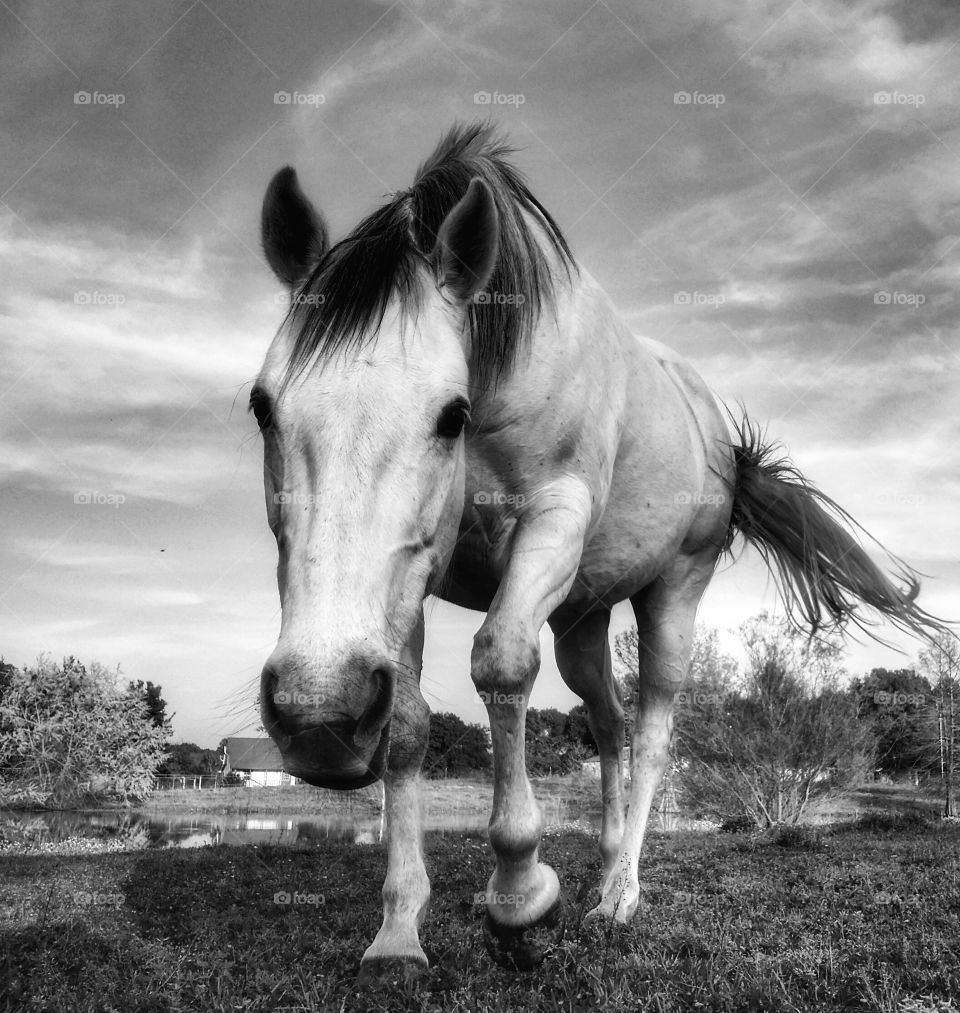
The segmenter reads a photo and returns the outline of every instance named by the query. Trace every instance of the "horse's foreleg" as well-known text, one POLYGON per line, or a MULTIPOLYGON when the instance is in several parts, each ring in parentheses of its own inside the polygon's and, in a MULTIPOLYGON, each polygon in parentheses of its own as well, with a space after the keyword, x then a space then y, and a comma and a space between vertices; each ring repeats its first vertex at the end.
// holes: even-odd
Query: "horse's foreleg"
POLYGON ((538 499, 538 511, 524 516, 517 526, 507 569, 487 616, 475 638, 471 662, 472 677, 489 715, 493 753, 494 799, 488 834, 497 863, 487 888, 485 932, 488 947, 497 961, 520 968, 533 966, 541 958, 546 945, 563 932, 559 882, 554 871, 537 860, 543 820, 526 774, 524 740, 527 702, 540 665, 539 632, 547 618, 566 597, 577 573, 589 517, 590 495, 579 482, 558 483, 538 499))
POLYGON ((373 942, 364 953, 361 966, 362 977, 377 977, 389 972, 397 964, 415 964, 426 968, 428 960, 420 944, 418 932, 426 911, 430 893, 430 886, 423 860, 419 771, 396 774, 389 771, 384 776, 388 859, 387 873, 382 892, 383 904, 383 922, 373 942))
POLYGON ((418 932, 425 914, 430 894, 430 886, 423 860, 420 782, 420 768, 426 748, 429 729, 429 710, 419 691, 423 641, 423 616, 402 656, 402 669, 397 684, 397 697, 391 722, 390 743, 387 770, 384 775, 384 811, 387 839, 387 873, 382 891, 383 922, 373 942, 364 953, 361 964, 361 981, 373 980, 389 974, 398 967, 405 973, 428 965, 428 960, 420 944, 418 932))

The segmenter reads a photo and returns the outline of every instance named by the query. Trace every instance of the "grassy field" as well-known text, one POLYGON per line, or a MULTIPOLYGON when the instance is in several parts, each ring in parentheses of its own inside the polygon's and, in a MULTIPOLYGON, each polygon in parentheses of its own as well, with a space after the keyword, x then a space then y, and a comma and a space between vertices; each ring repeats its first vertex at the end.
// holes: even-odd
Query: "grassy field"
POLYGON ((514 975, 490 964, 481 939, 482 909, 473 901, 492 868, 488 846, 481 836, 427 836, 427 860, 434 893, 421 938, 434 966, 417 984, 394 983, 361 994, 354 985, 360 955, 379 926, 383 847, 213 848, 68 857, 33 855, 0 857, 4 893, 0 908, 0 1010, 102 1011, 353 1010, 481 1011, 794 1010, 946 1011, 960 1009, 960 831, 955 825, 908 818, 873 817, 873 824, 801 831, 779 837, 691 833, 649 836, 642 863, 643 890, 639 914, 630 927, 601 930, 579 925, 600 868, 593 836, 578 832, 553 832, 543 841, 542 856, 559 871, 568 899, 567 934, 540 972, 514 975), (300 892, 302 903, 281 906, 273 901, 278 891, 300 892))
POLYGON ((358 791, 338 792, 302 785, 270 788, 246 787, 207 788, 202 790, 176 789, 155 792, 136 810, 149 813, 168 814, 186 812, 193 814, 235 814, 278 813, 308 815, 320 812, 364 815, 379 812, 380 790, 379 785, 358 791))
MULTIPOLYGON (((347 813, 360 815, 379 813, 382 786, 378 785, 352 792, 340 792, 303 785, 269 788, 230 787, 204 790, 176 789, 155 792, 138 810, 167 814, 186 811, 192 814, 252 814, 268 812, 306 815, 347 813)), ((430 779, 424 782, 424 800, 427 812, 489 813, 492 807, 493 785, 491 777, 430 779)), ((569 803, 579 803, 600 810, 600 789, 598 780, 580 776, 538 778, 533 781, 537 798, 545 803, 557 798, 569 803)))

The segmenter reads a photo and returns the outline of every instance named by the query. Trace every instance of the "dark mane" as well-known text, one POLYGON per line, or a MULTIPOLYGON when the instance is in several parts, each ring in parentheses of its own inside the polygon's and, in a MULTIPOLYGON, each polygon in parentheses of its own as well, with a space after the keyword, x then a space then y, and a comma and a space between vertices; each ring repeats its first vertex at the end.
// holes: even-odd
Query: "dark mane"
POLYGON ((435 271, 429 259, 442 221, 464 194, 472 178, 478 175, 490 186, 499 212, 500 230, 498 261, 486 290, 493 298, 471 304, 468 313, 472 350, 470 367, 472 384, 484 389, 510 370, 520 343, 528 337, 544 305, 553 302, 554 281, 546 254, 523 212, 538 220, 546 240, 568 274, 575 267, 572 254, 558 225, 532 194, 518 171, 506 159, 513 151, 487 124, 455 125, 419 169, 413 184, 363 220, 349 235, 332 247, 296 292, 287 319, 296 337, 289 365, 292 372, 304 368, 316 357, 359 345, 377 334, 392 294, 398 295, 402 314, 415 312, 421 292, 420 269, 435 271))

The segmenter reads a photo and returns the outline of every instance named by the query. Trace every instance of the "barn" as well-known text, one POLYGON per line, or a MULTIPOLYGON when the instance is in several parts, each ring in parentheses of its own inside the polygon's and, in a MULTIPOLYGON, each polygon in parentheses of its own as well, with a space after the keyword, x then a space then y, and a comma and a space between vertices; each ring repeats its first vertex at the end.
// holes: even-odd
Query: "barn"
POLYGON ((246 777, 248 786, 259 786, 268 787, 290 785, 298 783, 298 779, 292 776, 283 769, 283 762, 278 748, 270 738, 242 737, 235 737, 226 739, 222 772, 225 774, 233 772, 246 777))

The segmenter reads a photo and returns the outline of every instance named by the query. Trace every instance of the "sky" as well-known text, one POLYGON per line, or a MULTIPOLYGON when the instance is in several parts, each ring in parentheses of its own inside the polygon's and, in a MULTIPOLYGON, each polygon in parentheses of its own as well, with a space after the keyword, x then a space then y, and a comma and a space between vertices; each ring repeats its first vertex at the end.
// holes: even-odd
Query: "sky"
MULTIPOLYGON (((826 0, 688 0, 660 7, 617 0, 305 2, 0 0, 0 655, 15 665, 71 654, 162 685, 177 739, 212 747, 225 735, 257 733, 256 680, 280 630, 275 547, 264 514, 259 436, 245 408, 251 383, 283 315, 283 292, 259 254, 259 204, 272 173, 288 162, 338 238, 390 193, 411 184, 416 167, 454 120, 492 119, 510 136, 533 191, 565 230, 578 261, 605 287, 634 331, 664 341, 688 357, 722 400, 741 403, 785 445, 799 467, 883 543, 926 576, 920 603, 936 615, 960 619, 960 328, 960 8, 948 0, 831 3, 826 0)), ((470 644, 482 616, 431 601, 422 687, 430 707, 486 723, 469 674, 470 644)), ((735 653, 737 625, 762 609, 778 609, 775 588, 752 549, 718 570, 699 615, 735 653)), ((922 645, 886 627, 880 631, 904 654, 868 641, 849 642, 848 671, 909 665, 922 645)), ((530 704, 567 709, 578 701, 560 681, 545 630, 542 669, 530 704)), ((632 624, 629 608, 617 607, 614 633, 632 624)))

